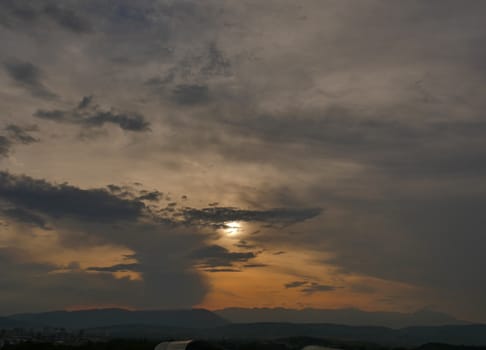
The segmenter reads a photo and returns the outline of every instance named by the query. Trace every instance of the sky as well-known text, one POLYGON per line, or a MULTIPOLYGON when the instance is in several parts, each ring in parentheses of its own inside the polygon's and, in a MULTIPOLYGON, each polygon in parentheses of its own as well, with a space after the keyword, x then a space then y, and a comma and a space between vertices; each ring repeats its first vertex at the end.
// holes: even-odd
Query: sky
POLYGON ((249 0, 235 1, 213 0, 1 0, 0 5, 0 269, 0 315, 30 311, 108 307, 140 309, 252 307, 341 308, 410 312, 424 308, 446 312, 463 319, 486 323, 486 253, 486 119, 484 115, 486 82, 486 2, 477 0, 384 1, 376 0, 249 0))

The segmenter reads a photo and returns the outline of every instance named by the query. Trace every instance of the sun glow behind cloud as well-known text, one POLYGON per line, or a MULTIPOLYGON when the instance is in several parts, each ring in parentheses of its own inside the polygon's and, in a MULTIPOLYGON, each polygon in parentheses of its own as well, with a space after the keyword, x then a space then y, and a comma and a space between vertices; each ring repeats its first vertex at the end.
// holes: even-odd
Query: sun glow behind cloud
POLYGON ((241 230, 241 225, 239 222, 235 221, 231 221, 224 224, 224 233, 228 236, 234 236, 239 234, 241 230))

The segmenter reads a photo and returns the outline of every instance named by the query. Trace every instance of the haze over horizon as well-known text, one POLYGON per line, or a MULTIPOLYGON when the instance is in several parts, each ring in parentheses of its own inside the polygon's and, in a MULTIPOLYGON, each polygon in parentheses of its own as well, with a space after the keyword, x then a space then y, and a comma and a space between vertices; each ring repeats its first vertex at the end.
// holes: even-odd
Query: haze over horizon
POLYGON ((220 0, 1 0, 0 5, 0 205, 0 315, 28 312, 114 307, 144 309, 267 307, 336 309, 356 308, 368 311, 412 312, 423 309, 437 310, 470 321, 486 323, 485 233, 486 225, 486 156, 485 75, 486 2, 478 0, 383 1, 313 0, 244 0, 236 2, 220 0))

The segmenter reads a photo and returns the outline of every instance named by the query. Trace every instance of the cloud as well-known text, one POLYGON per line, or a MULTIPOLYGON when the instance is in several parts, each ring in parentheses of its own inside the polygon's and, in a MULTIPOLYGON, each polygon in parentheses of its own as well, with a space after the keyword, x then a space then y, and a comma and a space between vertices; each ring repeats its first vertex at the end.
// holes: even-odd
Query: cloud
POLYGON ((209 207, 201 209, 189 208, 184 208, 181 213, 187 223, 221 223, 233 221, 262 222, 273 224, 291 224, 304 221, 318 216, 323 210, 319 208, 275 208, 267 210, 246 210, 229 207, 209 207))
POLYGON ((92 97, 89 96, 82 99, 76 108, 69 110, 37 110, 34 114, 35 117, 60 123, 77 124, 86 127, 101 127, 106 124, 115 124, 123 130, 135 132, 145 132, 150 130, 150 123, 146 121, 144 116, 137 113, 123 113, 112 111, 107 111, 101 110, 96 106, 92 106, 92 97))
POLYGON ((13 0, 5 0, 0 3, 0 8, 5 16, 0 16, 0 24, 10 28, 16 25, 40 25, 44 19, 56 24, 61 28, 77 34, 90 32, 91 28, 90 23, 83 17, 72 9, 62 4, 55 3, 51 1, 40 0, 36 1, 26 1, 20 2, 13 0))
POLYGON ((141 195, 136 199, 140 200, 153 201, 158 201, 163 197, 163 193, 162 193, 158 191, 145 191, 141 193, 141 195))
POLYGON ((287 283, 283 286, 287 289, 299 288, 299 291, 307 295, 309 295, 322 292, 328 292, 336 290, 339 287, 337 287, 330 285, 321 284, 316 282, 302 281, 293 281, 288 283, 287 283))
POLYGON ((245 240, 241 240, 234 244, 235 247, 245 249, 253 249, 257 247, 253 244, 252 244, 245 240))
POLYGON ((88 21, 81 17, 72 10, 68 8, 64 8, 58 5, 60 4, 48 3, 43 9, 43 13, 48 17, 60 26, 75 33, 88 33, 91 31, 91 27, 88 21))
POLYGON ((301 293, 302 292, 306 294, 312 294, 322 292, 328 292, 336 290, 337 287, 330 285, 326 285, 313 282, 301 289, 301 293))
POLYGON ((140 292, 141 282, 132 281, 127 279, 117 279, 109 274, 88 273, 81 270, 71 271, 62 273, 56 272, 60 267, 52 264, 26 260, 25 252, 15 248, 2 248, 0 250, 0 272, 2 276, 0 283, 1 290, 0 297, 0 309, 3 314, 22 312, 30 312, 62 309, 69 305, 93 305, 112 304, 127 305, 129 292, 133 296, 140 292), (39 293, 51 296, 48 298, 38 298, 39 293))
POLYGON ((8 155, 9 152, 12 144, 10 140, 7 137, 0 135, 0 156, 4 156, 8 155))
POLYGON ((5 131, 7 132, 8 136, 12 141, 23 144, 29 144, 39 142, 39 139, 32 136, 28 132, 38 131, 37 126, 23 127, 19 126, 15 124, 10 124, 5 127, 5 131))
POLYGON ((214 41, 208 43, 204 43, 202 47, 189 51, 185 51, 183 55, 170 66, 163 76, 155 76, 146 80, 145 85, 151 88, 154 92, 164 94, 168 88, 173 88, 172 92, 177 95, 178 89, 182 93, 182 97, 188 96, 190 101, 195 100, 205 103, 208 99, 208 87, 205 85, 197 85, 203 82, 208 83, 212 80, 232 76, 230 60, 218 46, 214 41))
MULTIPOLYGON (((206 282, 194 266, 194 257, 187 257, 187 250, 194 251, 205 247, 203 234, 162 222, 145 213, 145 206, 138 200, 121 198, 103 189, 83 189, 67 184, 56 184, 22 175, 15 175, 0 171, 0 203, 6 208, 1 211, 2 216, 14 223, 37 226, 49 230, 53 241, 38 235, 28 239, 44 244, 51 242, 48 249, 64 249, 80 251, 102 246, 131 251, 128 263, 125 253, 119 256, 120 263, 105 265, 84 264, 84 268, 77 263, 75 269, 56 262, 55 255, 33 250, 30 242, 15 250, 14 246, 21 235, 17 233, 14 241, 3 241, 7 255, 3 257, 1 285, 10 284, 0 292, 0 312, 9 312, 43 310, 78 305, 115 303, 143 308, 160 308, 172 306, 189 307, 200 302, 209 289, 206 282), (36 305, 33 298, 35 294, 21 293, 15 288, 24 288, 28 283, 34 291, 47 293, 53 297, 36 305), (133 280, 126 276, 117 277, 113 274, 136 271, 141 279, 133 280), (116 288, 122 288, 124 292, 116 292, 116 288), (108 303, 110 293, 113 299, 108 303), (50 262, 45 264, 37 259, 50 262), (170 279, 171 286, 166 285, 170 279)), ((244 258, 229 254, 228 259, 242 259, 244 258)), ((103 260, 102 256, 94 258, 103 260)))
POLYGON ((11 79, 15 81, 17 85, 22 87, 30 92, 32 96, 50 100, 55 99, 57 96, 46 87, 42 81, 43 79, 43 73, 39 68, 30 62, 15 60, 10 60, 4 63, 4 67, 11 79))
POLYGON ((205 268, 204 271, 207 272, 213 273, 226 272, 240 272, 242 271, 238 269, 228 268, 205 268))
POLYGON ((207 86, 197 85, 178 85, 173 89, 172 93, 173 99, 177 104, 182 105, 195 105, 207 103, 209 100, 209 90, 207 86))
MULTIPOLYGON (((84 119, 82 123, 87 126, 102 126, 107 123, 117 124, 121 129, 125 130, 138 132, 143 131, 149 131, 149 123, 145 120, 143 116, 135 113, 133 114, 122 114, 110 112, 100 112, 84 119)), ((42 118, 42 114, 40 112, 36 115, 42 118)))
POLYGON ((258 263, 255 263, 251 264, 246 264, 242 266, 245 268, 260 268, 269 266, 268 264, 258 263))
POLYGON ((292 282, 287 283, 284 285, 286 289, 291 288, 295 288, 303 286, 309 283, 306 281, 294 281, 292 282))
POLYGON ((131 263, 133 264, 119 264, 111 266, 103 267, 99 267, 95 266, 89 267, 86 269, 87 271, 106 272, 118 272, 135 271, 139 271, 140 269, 140 265, 136 263, 131 263))
POLYGON ((72 217, 85 220, 107 222, 112 222, 128 220, 134 220, 142 216, 145 207, 143 203, 138 201, 121 199, 102 189, 91 189, 85 190, 66 184, 52 184, 44 180, 39 180, 23 175, 13 175, 4 171, 0 171, 0 199, 14 205, 55 218, 72 217))
POLYGON ((221 246, 217 245, 212 245, 193 251, 190 256, 199 263, 202 267, 209 268, 215 268, 228 266, 229 267, 236 263, 246 262, 256 257, 256 254, 252 252, 232 252, 225 248, 221 246))
POLYGON ((38 131, 37 126, 21 127, 15 124, 8 124, 4 129, 6 135, 0 135, 0 157, 5 157, 9 155, 13 148, 17 144, 22 144, 26 145, 34 143, 39 142, 39 139, 32 136, 29 132, 38 131))
POLYGON ((93 100, 93 96, 84 96, 79 103, 77 109, 81 110, 82 109, 86 108, 91 104, 93 100))
POLYGON ((8 218, 21 223, 32 225, 45 229, 49 229, 46 222, 42 217, 27 210, 20 208, 10 208, 8 209, 4 209, 1 213, 8 218))

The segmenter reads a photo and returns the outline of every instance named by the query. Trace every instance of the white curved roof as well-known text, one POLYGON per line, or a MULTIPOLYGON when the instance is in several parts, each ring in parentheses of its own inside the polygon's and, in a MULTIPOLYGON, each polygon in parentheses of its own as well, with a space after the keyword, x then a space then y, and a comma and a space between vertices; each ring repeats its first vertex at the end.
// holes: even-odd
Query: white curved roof
POLYGON ((341 350, 339 349, 333 348, 321 346, 315 345, 308 345, 301 349, 304 350, 341 350))
POLYGON ((163 342, 157 345, 154 349, 155 350, 185 350, 188 344, 192 342, 192 340, 186 340, 182 341, 177 341, 163 342))

